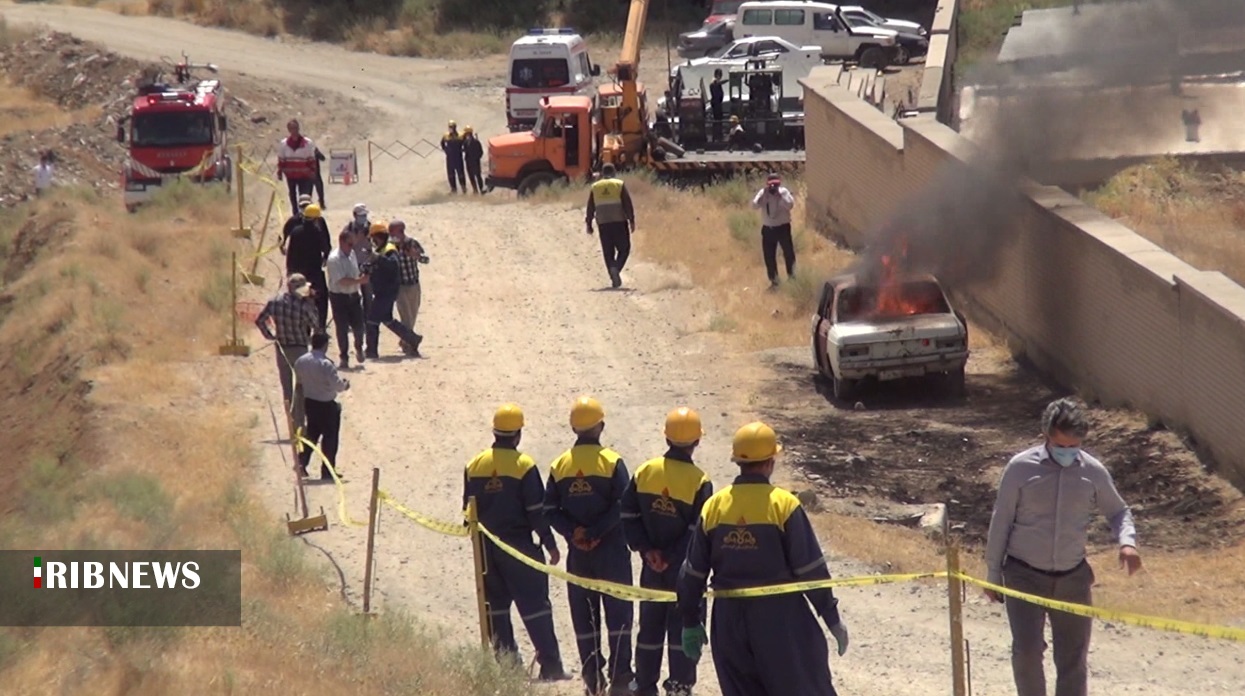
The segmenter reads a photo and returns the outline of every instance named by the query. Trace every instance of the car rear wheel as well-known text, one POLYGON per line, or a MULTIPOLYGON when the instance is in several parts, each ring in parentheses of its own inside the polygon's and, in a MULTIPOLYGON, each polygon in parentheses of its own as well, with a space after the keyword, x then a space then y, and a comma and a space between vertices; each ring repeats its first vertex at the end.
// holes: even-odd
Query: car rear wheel
POLYGON ((876 46, 872 46, 861 52, 859 58, 859 65, 864 68, 871 69, 882 70, 886 68, 888 64, 886 52, 880 47, 876 46))
POLYGON ((895 63, 901 65, 907 65, 911 62, 911 57, 907 50, 904 47, 900 46, 896 48, 895 63))

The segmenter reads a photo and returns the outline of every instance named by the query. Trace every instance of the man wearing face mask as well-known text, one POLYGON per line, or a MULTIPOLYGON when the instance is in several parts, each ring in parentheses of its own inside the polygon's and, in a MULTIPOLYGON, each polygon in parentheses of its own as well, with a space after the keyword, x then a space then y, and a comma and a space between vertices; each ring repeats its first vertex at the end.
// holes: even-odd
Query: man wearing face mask
MULTIPOLYGON (((1004 469, 991 522, 986 551, 988 582, 1031 595, 1089 606, 1095 575, 1086 558, 1088 522, 1095 507, 1107 518, 1114 537, 1118 540, 1120 565, 1130 576, 1142 568, 1131 511, 1120 496, 1105 465, 1080 448, 1089 428, 1085 412, 1076 402, 1066 398, 1051 402, 1042 416, 1043 443, 1014 456, 1004 469)), ((1055 696, 1085 696, 1088 692, 1088 653, 1093 620, 1053 610, 1008 597, 1005 601, 1012 637, 1012 666, 1018 696, 1047 696, 1043 663, 1045 622, 1049 616, 1057 678, 1055 696)), ((1001 593, 987 590, 986 596, 994 602, 1005 602, 1001 593)))

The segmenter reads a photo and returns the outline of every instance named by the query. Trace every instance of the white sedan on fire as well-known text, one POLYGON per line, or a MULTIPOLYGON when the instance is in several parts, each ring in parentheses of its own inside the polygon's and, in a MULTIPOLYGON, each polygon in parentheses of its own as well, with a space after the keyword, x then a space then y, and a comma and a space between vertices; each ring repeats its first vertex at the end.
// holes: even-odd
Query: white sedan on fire
POLYGON ((814 362, 820 375, 832 381, 836 399, 849 399, 863 380, 887 381, 897 379, 931 376, 941 379, 946 389, 956 396, 963 393, 968 355, 968 327, 963 315, 953 309, 939 282, 931 274, 912 275, 870 283, 853 274, 846 274, 825 282, 819 299, 817 312, 812 318, 812 341, 814 362))

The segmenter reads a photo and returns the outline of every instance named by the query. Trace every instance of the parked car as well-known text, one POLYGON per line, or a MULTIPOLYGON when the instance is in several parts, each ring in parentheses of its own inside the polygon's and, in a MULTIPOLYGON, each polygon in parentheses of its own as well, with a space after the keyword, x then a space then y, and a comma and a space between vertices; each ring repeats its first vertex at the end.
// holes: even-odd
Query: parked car
POLYGON ((852 27, 841 14, 838 5, 820 2, 802 2, 795 0, 770 0, 766 2, 754 1, 741 3, 736 21, 735 32, 737 36, 777 36, 800 45, 819 45, 824 59, 854 61, 863 67, 882 69, 895 62, 898 54, 897 31, 862 23, 859 27, 852 27))
POLYGON ((702 80, 706 86, 712 81, 714 71, 721 68, 724 76, 728 75, 732 67, 744 67, 749 60, 764 60, 783 69, 783 95, 788 98, 802 96, 802 88, 797 81, 807 76, 814 67, 822 64, 820 46, 799 46, 782 38, 760 36, 735 40, 712 55, 689 60, 672 68, 670 79, 680 78, 685 88, 699 89, 702 80))
POLYGON ((733 41, 734 17, 704 26, 698 30, 680 33, 677 49, 678 56, 685 58, 697 58, 711 55, 733 41))
POLYGON ((895 32, 896 51, 894 60, 896 64, 906 65, 916 58, 922 58, 928 54, 929 46, 928 38, 908 31, 896 30, 892 27, 881 27, 857 14, 848 14, 844 8, 842 12, 843 19, 853 31, 860 31, 875 27, 895 32))
POLYGON ((733 19, 738 12, 739 7, 744 0, 713 0, 710 10, 710 14, 704 21, 705 26, 728 19, 733 19))
POLYGON ((847 18, 857 17, 876 26, 893 30, 902 33, 908 33, 923 37, 928 36, 928 30, 917 22, 883 17, 861 6, 841 6, 840 11, 847 18))
POLYGON ((927 274, 905 276, 886 283, 869 282, 854 274, 845 274, 826 282, 822 289, 816 314, 812 318, 812 343, 814 363, 819 374, 832 381, 834 396, 839 399, 849 399, 863 380, 884 381, 928 376, 940 379, 947 390, 956 395, 963 393, 968 352, 968 327, 963 315, 953 309, 937 279, 927 274))

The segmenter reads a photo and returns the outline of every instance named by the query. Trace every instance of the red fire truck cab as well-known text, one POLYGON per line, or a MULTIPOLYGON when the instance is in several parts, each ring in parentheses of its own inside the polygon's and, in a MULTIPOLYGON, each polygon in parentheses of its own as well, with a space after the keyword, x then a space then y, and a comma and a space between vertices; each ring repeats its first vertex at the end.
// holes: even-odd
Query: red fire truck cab
POLYGON ((206 67, 215 72, 215 66, 190 66, 184 63, 177 66, 176 75, 179 85, 157 83, 141 86, 131 105, 129 114, 122 118, 117 130, 117 141, 128 144, 129 159, 122 172, 125 207, 131 212, 154 195, 163 183, 186 176, 196 183, 218 182, 230 186, 232 178, 232 163, 227 150, 227 120, 224 114, 225 94, 220 80, 189 80, 189 67, 206 67))

